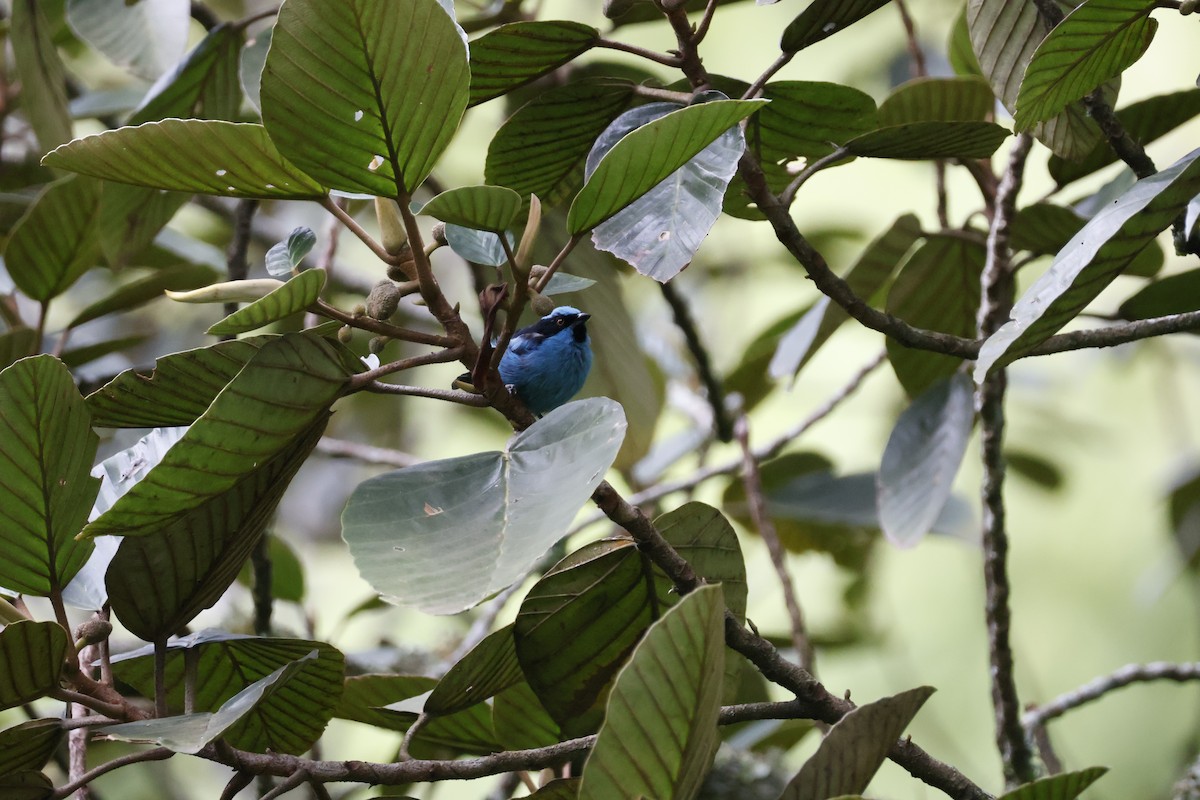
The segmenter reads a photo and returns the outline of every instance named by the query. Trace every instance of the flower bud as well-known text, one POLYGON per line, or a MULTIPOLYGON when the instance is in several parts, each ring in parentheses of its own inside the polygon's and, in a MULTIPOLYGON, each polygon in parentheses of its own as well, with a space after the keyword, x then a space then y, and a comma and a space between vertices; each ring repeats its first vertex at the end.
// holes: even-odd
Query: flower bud
POLYGON ((367 298, 366 305, 366 312, 368 316, 378 320, 387 320, 396 312, 402 295, 396 284, 389 280, 382 280, 374 286, 367 298))

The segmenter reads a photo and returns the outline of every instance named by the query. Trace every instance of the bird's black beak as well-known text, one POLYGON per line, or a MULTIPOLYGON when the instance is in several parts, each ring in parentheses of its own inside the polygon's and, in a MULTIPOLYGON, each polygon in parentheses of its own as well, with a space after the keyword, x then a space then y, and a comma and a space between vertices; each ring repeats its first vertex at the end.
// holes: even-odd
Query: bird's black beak
POLYGON ((591 315, 587 313, 580 313, 577 317, 572 323, 572 327, 580 326, 587 322, 591 317, 591 315))

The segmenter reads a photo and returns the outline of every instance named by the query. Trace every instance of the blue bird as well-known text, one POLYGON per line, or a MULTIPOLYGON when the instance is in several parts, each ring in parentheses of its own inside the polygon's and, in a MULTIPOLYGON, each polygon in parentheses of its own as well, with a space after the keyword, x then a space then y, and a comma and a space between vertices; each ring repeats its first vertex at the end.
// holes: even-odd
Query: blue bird
POLYGON ((581 389, 589 372, 593 358, 586 327, 590 315, 570 306, 561 306, 531 325, 516 332, 499 364, 499 373, 505 385, 511 388, 531 412, 542 415, 567 402, 581 389))
MULTIPOLYGON (((499 372, 503 382, 530 411, 540 416, 567 402, 580 390, 589 372, 592 361, 592 353, 585 325, 590 315, 568 306, 557 308, 534 324, 515 332, 499 365, 499 372)), ((471 384, 471 373, 464 373, 452 384, 454 388, 476 391, 471 384)))

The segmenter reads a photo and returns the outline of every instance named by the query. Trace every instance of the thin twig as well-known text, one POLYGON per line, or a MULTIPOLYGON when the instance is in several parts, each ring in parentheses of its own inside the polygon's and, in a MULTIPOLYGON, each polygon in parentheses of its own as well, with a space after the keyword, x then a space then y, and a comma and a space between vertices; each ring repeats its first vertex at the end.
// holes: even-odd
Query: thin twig
MULTIPOLYGON (((912 73, 914 78, 927 78, 928 72, 923 49, 917 36, 914 22, 910 14, 905 0, 896 0, 895 4, 905 31, 906 41, 912 64, 912 73)), ((939 224, 943 229, 949 228, 948 209, 948 199, 946 181, 946 164, 944 159, 934 159, 937 202, 936 211, 939 224)))
POLYGON ((438 363, 447 363, 457 361, 462 357, 465 348, 457 347, 452 347, 443 350, 417 355, 391 362, 353 376, 349 379, 349 387, 351 391, 360 390, 367 386, 372 384, 380 378, 394 373, 421 366, 438 363))
POLYGON ((567 257, 583 238, 585 234, 579 233, 571 236, 560 251, 554 258, 546 271, 539 279, 535 288, 538 293, 543 292, 551 279, 564 262, 567 257))
POLYGON ((490 403, 487 397, 473 393, 453 390, 385 383, 377 381, 363 387, 364 391, 379 394, 387 394, 431 398, 473 407, 488 407, 490 403))
POLYGON ((705 7, 701 20, 696 27, 692 39, 693 45, 698 48, 708 33, 718 4, 718 0, 708 0, 705 7))
POLYGON ((1111 347, 1161 335, 1195 330, 1200 328, 1200 310, 1130 322, 1104 328, 1090 329, 1056 335, 1032 350, 1027 356, 1037 356, 1082 349, 1111 347))
POLYGON ((796 52, 782 52, 768 68, 761 73, 742 95, 741 99, 755 99, 760 95, 768 82, 776 73, 790 62, 794 56, 796 52))
POLYGON ((83 693, 70 689, 59 687, 48 693, 50 697, 66 702, 78 704, 110 717, 118 719, 124 718, 124 710, 121 706, 107 702, 83 693))
POLYGON ((623 42, 601 38, 595 42, 594 47, 605 48, 633 54, 665 66, 675 68, 680 65, 679 57, 661 53, 623 42))
MULTIPOLYGON (((1009 604, 1010 587, 1007 575, 1008 538, 1005 524, 1003 435, 1005 422, 1004 402, 1007 376, 1002 369, 991 373, 977 389, 976 406, 981 428, 982 488, 982 535, 984 558, 985 599, 996 735, 1007 784, 1011 787, 1030 782, 1037 777, 1032 751, 1020 723, 1020 707, 1015 681, 1010 637, 1011 619, 1009 604)), ((999 184, 995 205, 996 211, 989 230, 986 260, 982 276, 982 299, 977 326, 981 337, 989 336, 1006 321, 1013 304, 1014 280, 1008 243, 1009 231, 1032 139, 1028 134, 1020 134, 1012 150, 1007 169, 999 184)))
POLYGON ((109 772, 136 763, 165 760, 174 756, 176 752, 164 747, 160 747, 149 750, 133 753, 114 759, 96 767, 68 783, 55 789, 51 797, 57 800, 67 797, 81 787, 109 772))
MULTIPOLYGON (((252 228, 253 220, 259 201, 252 199, 241 199, 237 204, 233 213, 231 240, 226 252, 227 279, 231 281, 243 280, 247 277, 249 269, 248 260, 248 252, 252 237, 252 228)), ((224 304, 224 312, 227 317, 238 310, 238 305, 235 301, 224 304)), ((234 338, 232 334, 223 338, 229 339, 234 338)))
POLYGON ((343 209, 330 196, 326 195, 318 202, 332 214, 382 261, 388 264, 400 264, 398 257, 389 254, 383 246, 372 237, 343 209))
POLYGON ((1047 703, 1028 709, 1021 720, 1025 728, 1031 731, 1074 709, 1096 700, 1113 691, 1135 683, 1157 681, 1187 682, 1200 680, 1200 662, 1183 663, 1151 662, 1153 663, 1128 665, 1108 675, 1097 678, 1072 691, 1066 693, 1047 703))
POLYGON ((694 94, 690 92, 682 92, 664 89, 656 87, 638 84, 632 87, 633 95, 640 97, 686 105, 694 99, 694 94))
POLYGON ((791 625, 791 638, 800 666, 815 676, 815 656, 791 575, 787 569, 786 555, 772 519, 768 512, 758 465, 750 445, 748 416, 743 413, 738 419, 734 430, 743 454, 742 477, 751 518, 768 550, 774 568, 778 577, 791 625))
POLYGON ((308 781, 309 777, 306 771, 302 769, 298 769, 274 787, 269 791, 263 794, 260 800, 274 800, 282 796, 293 789, 308 781))
POLYGON ((347 313, 319 299, 309 310, 351 326, 394 339, 433 346, 448 347, 458 344, 453 338, 442 335, 407 329, 367 316, 358 316, 347 313))
POLYGON ((254 619, 253 626, 255 634, 259 636, 269 636, 271 632, 271 623, 273 612, 273 565, 269 549, 270 537, 264 532, 259 537, 252 550, 250 559, 252 571, 252 593, 254 619))
POLYGON ((397 450, 327 437, 323 437, 317 444, 316 451, 321 454, 333 458, 355 459, 367 463, 378 464, 403 468, 413 466, 423 461, 417 456, 397 450))
POLYGON ((787 207, 792 204, 800 188, 811 178, 821 170, 843 159, 849 154, 849 150, 843 146, 838 146, 830 153, 814 161, 799 173, 788 185, 779 196, 779 202, 787 207))
POLYGON ((717 438, 723 442, 730 442, 734 435, 733 422, 726 407, 724 390, 718 377, 713 369, 708 351, 700 337, 699 331, 686 301, 678 291, 673 283, 661 283, 661 291, 672 311, 675 324, 683 334, 689 351, 692 355, 700 381, 705 387, 706 396, 713 413, 714 426, 717 438))

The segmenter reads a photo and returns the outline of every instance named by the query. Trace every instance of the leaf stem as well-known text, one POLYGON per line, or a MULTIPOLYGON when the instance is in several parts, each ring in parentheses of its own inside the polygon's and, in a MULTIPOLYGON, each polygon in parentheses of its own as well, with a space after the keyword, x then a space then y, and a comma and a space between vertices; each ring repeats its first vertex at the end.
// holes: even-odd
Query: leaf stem
POLYGON ((398 257, 389 254, 380 243, 375 240, 343 209, 329 195, 325 195, 318 202, 368 247, 377 258, 390 265, 399 263, 398 257))
POLYGON ((830 153, 812 162, 794 178, 779 196, 779 202, 788 207, 792 204, 798 191, 810 178, 823 169, 843 159, 849 154, 849 150, 844 146, 838 146, 830 153))
POLYGON ((681 62, 678 56, 672 56, 623 42, 601 38, 595 43, 595 47, 605 48, 633 54, 665 66, 675 68, 679 67, 681 62))
POLYGON ((349 382, 350 391, 360 390, 373 383, 379 378, 391 374, 424 365, 457 361, 462 357, 465 348, 459 347, 453 347, 442 350, 410 357, 384 364, 374 369, 352 376, 349 382))
POLYGON ((1200 662, 1183 663, 1154 662, 1128 665, 1108 675, 1097 678, 1072 691, 1063 694, 1048 703, 1030 708, 1023 714, 1022 723, 1026 730, 1031 732, 1048 722, 1076 708, 1099 699, 1110 692, 1140 682, 1160 681, 1187 682, 1200 680, 1200 662))
POLYGON ((318 301, 308 308, 314 312, 356 328, 403 341, 433 346, 450 347, 459 344, 456 340, 446 336, 404 328, 364 315, 352 315, 322 300, 318 301))
POLYGON ((386 394, 421 397, 442 400, 468 406, 484 408, 492 404, 482 395, 454 390, 433 388, 375 382, 364 387, 362 390, 377 394, 386 394))
POLYGON ((571 236, 560 251, 554 258, 544 274, 539 279, 535 288, 537 292, 542 293, 545 289, 551 279, 561 266, 567 257, 584 237, 585 233, 579 233, 571 236))
POLYGON ((50 797, 57 800, 68 797, 81 788, 103 775, 120 768, 141 762, 167 760, 177 753, 165 747, 158 747, 150 750, 133 753, 114 759, 96 767, 85 773, 75 780, 56 788, 50 797))

